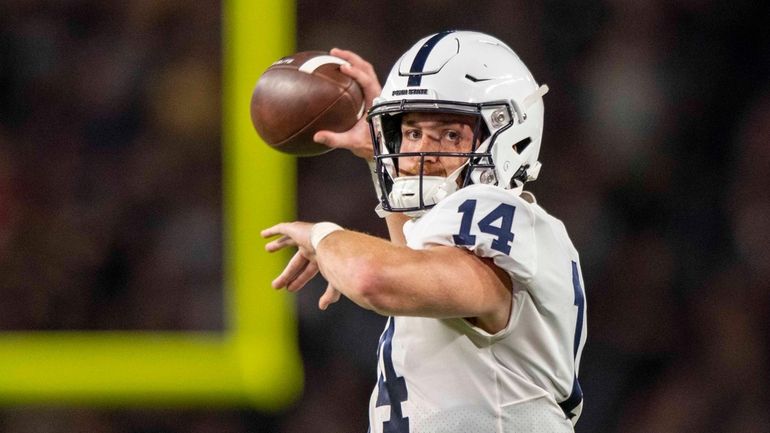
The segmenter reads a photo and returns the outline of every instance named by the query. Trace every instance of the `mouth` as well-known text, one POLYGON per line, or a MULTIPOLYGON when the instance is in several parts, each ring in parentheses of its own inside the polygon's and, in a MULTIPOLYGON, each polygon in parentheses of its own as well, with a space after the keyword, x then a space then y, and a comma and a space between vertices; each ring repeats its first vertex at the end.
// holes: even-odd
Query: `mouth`
MULTIPOLYGON (((422 175, 425 176, 429 176, 446 177, 447 175, 445 170, 441 167, 434 165, 425 164, 423 168, 422 175)), ((419 176, 420 174, 419 167, 413 167, 415 169, 411 169, 412 167, 403 167, 398 172, 399 176, 419 176)))

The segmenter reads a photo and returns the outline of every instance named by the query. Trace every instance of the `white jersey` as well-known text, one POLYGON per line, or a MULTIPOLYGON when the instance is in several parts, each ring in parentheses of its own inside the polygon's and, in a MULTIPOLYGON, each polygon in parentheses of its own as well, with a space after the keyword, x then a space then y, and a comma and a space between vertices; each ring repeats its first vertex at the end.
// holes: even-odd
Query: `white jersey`
POLYGON ((578 255, 562 223, 537 205, 526 201, 513 192, 486 185, 470 185, 443 200, 418 220, 408 222, 404 227, 408 247, 421 249, 434 245, 453 245, 469 249, 479 256, 491 258, 497 266, 509 274, 513 282, 512 310, 506 328, 492 335, 462 319, 437 319, 417 317, 390 317, 380 340, 378 352, 378 380, 369 405, 371 433, 448 432, 571 432, 582 408, 582 392, 577 380, 578 366, 586 336, 585 299, 578 255))

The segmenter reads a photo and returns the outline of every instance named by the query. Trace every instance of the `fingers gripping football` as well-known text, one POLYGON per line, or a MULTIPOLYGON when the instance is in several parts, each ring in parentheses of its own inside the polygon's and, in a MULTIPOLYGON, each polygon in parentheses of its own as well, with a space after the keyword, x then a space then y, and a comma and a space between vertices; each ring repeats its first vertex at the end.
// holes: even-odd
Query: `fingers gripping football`
POLYGON ((371 64, 352 51, 334 48, 329 53, 341 58, 349 62, 349 65, 343 65, 340 70, 358 82, 363 91, 366 110, 371 108, 373 100, 380 95, 382 89, 373 67, 371 64))
MULTIPOLYGON (((363 115, 352 128, 343 132, 334 132, 326 130, 315 133, 314 140, 331 148, 341 148, 350 150, 356 156, 366 159, 373 159, 373 151, 367 118, 363 115)), ((381 86, 374 69, 372 65, 355 53, 351 51, 334 48, 329 53, 343 59, 350 64, 340 66, 340 71, 355 80, 362 89, 366 111, 371 108, 373 101, 381 92, 381 86)))

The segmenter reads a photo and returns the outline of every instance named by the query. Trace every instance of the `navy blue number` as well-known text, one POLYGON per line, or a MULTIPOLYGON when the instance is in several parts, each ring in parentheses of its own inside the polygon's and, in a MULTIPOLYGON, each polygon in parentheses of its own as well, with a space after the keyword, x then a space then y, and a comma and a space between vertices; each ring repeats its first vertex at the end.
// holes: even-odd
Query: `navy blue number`
POLYGON ((457 210, 463 214, 459 234, 453 235, 455 245, 475 245, 475 236, 470 233, 470 230, 473 216, 475 212, 476 200, 470 199, 463 202, 457 210))
POLYGON ((491 212, 478 223, 479 229, 483 232, 496 236, 491 245, 492 248, 507 255, 511 253, 511 243, 515 237, 512 231, 512 225, 515 212, 515 207, 507 204, 501 204, 491 212), (500 227, 496 227, 491 224, 500 218, 500 227))
POLYGON ((385 406, 390 406, 390 416, 389 420, 383 422, 383 433, 409 433, 409 421, 408 417, 403 417, 403 413, 401 403, 407 401, 408 395, 405 379, 397 375, 394 369, 392 359, 392 340, 394 332, 394 318, 390 317, 388 323, 388 327, 382 337, 379 350, 382 354, 383 360, 383 371, 380 375, 378 381, 378 395, 376 403, 376 407, 385 406))
MULTIPOLYGON (((513 219, 516 207, 503 203, 498 206, 478 222, 478 226, 480 231, 497 237, 491 242, 491 248, 507 255, 511 252, 511 244, 514 238, 512 230, 513 219), (500 219, 500 226, 498 227, 491 224, 500 219)), ((476 200, 472 199, 468 199, 459 206, 458 211, 463 214, 460 227, 460 232, 452 236, 456 245, 471 245, 475 244, 475 236, 470 233, 471 225, 476 206, 476 200)))
MULTIPOLYGON (((576 360, 581 340, 584 320, 585 300, 584 294, 580 281, 580 273, 576 262, 572 260, 572 275, 574 294, 574 305, 578 308, 575 333, 573 347, 573 355, 576 360)), ((567 417, 571 419, 577 414, 571 412, 582 403, 583 395, 579 382, 576 376, 573 379, 573 387, 570 395, 566 400, 559 404, 567 417)))

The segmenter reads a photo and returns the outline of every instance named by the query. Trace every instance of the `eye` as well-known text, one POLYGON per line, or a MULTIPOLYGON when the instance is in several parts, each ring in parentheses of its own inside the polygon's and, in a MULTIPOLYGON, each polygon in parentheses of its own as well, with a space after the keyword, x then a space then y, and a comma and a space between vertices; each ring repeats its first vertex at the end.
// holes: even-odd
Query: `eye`
POLYGON ((462 137, 460 133, 454 130, 447 130, 444 134, 444 138, 448 141, 454 143, 456 143, 460 141, 462 137))
POLYGON ((409 129, 404 132, 404 137, 409 140, 412 141, 416 141, 420 140, 422 136, 422 132, 420 130, 416 129, 409 129))

